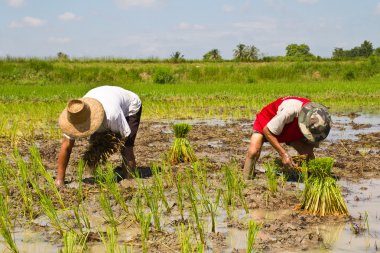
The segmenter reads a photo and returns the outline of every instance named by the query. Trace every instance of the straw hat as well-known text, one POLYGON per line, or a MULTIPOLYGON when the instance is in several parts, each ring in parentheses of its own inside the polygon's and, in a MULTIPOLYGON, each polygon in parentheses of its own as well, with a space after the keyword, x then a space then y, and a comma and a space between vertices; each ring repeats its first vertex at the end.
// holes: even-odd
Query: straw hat
POLYGON ((302 133, 310 142, 317 143, 323 140, 328 136, 331 126, 330 127, 331 122, 331 118, 325 106, 313 102, 309 102, 304 105, 301 110, 298 119, 298 124, 302 133))
POLYGON ((87 98, 75 99, 69 101, 66 108, 64 109, 59 118, 59 125, 63 132, 69 136, 75 138, 88 136, 94 133, 102 124, 105 117, 104 110, 102 104, 98 100, 91 98, 87 98))

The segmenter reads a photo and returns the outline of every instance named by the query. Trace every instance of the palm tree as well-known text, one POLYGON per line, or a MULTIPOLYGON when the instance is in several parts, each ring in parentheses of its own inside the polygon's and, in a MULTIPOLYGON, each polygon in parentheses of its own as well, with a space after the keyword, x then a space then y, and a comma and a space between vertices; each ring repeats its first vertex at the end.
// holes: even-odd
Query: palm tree
POLYGON ((181 52, 177 51, 173 53, 172 53, 170 57, 170 60, 174 62, 177 62, 184 61, 184 56, 181 52))
POLYGON ((246 57, 245 51, 246 47, 246 45, 242 44, 238 44, 236 48, 237 49, 234 49, 233 53, 234 59, 239 60, 244 60, 246 57))
POLYGON ((217 49, 213 49, 211 50, 204 55, 203 56, 203 60, 215 61, 219 61, 223 59, 222 58, 220 54, 220 51, 217 49))

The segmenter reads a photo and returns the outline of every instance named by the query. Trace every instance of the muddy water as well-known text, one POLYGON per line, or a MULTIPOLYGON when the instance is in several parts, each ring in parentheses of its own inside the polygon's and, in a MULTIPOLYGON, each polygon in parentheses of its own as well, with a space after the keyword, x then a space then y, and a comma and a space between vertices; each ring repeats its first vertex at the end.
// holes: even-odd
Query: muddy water
POLYGON ((364 229, 358 234, 354 234, 349 223, 344 223, 332 226, 327 224, 313 228, 320 232, 327 243, 323 246, 327 248, 324 250, 320 249, 307 251, 308 252, 332 252, 336 253, 359 252, 380 252, 380 180, 367 180, 354 184, 347 182, 341 182, 342 186, 350 192, 345 196, 350 214, 354 217, 361 217, 362 219, 354 222, 353 226, 360 226, 364 229), (368 215, 369 232, 364 217, 366 212, 368 215))
MULTIPOLYGON (((326 143, 317 151, 319 156, 333 156, 337 161, 336 174, 342 178, 351 180, 375 177, 380 178, 378 163, 372 157, 379 157, 378 135, 373 135, 371 139, 360 139, 360 134, 380 132, 380 115, 364 115, 354 117, 344 116, 333 116, 334 125, 326 143), (367 168, 360 171, 364 164, 367 168)), ((302 246, 302 251, 313 252, 375 252, 375 243, 380 245, 378 238, 380 231, 379 219, 380 215, 380 180, 369 180, 354 183, 342 182, 350 213, 355 219, 367 212, 369 217, 370 235, 368 236, 365 231, 358 235, 354 235, 350 230, 349 223, 335 221, 332 225, 324 220, 316 225, 312 222, 304 225, 308 231, 321 235, 323 242, 322 246, 315 248, 302 246)), ((237 122, 217 120, 187 121, 194 126, 190 138, 200 158, 207 157, 214 163, 218 164, 227 163, 232 154, 241 161, 244 157, 252 127, 252 122, 237 122)), ((264 205, 262 199, 263 190, 265 184, 261 184, 252 194, 247 196, 254 205, 250 207, 250 214, 246 215, 244 211, 239 211, 235 214, 243 223, 252 218, 258 222, 272 225, 259 234, 259 238, 266 242, 274 242, 266 252, 296 252, 301 251, 301 246, 291 239, 292 244, 285 240, 286 245, 280 240, 285 239, 279 234, 284 234, 283 226, 298 236, 306 231, 297 229, 297 222, 292 223, 294 202, 288 195, 277 195, 272 199, 268 208, 272 211, 263 210, 264 205), (282 196, 289 204, 280 201, 282 196), (285 248, 278 249, 277 244, 285 248)), ((169 148, 172 137, 171 123, 177 123, 172 121, 164 122, 145 123, 138 138, 137 152, 138 158, 151 159, 138 161, 148 166, 151 160, 157 160, 163 152, 169 148)), ((18 228, 16 223, 14 236, 21 252, 57 252, 62 246, 60 238, 53 231, 47 221, 41 218, 35 222, 48 227, 32 228, 18 228)), ((243 226, 230 225, 226 220, 226 215, 221 208, 217 223, 217 235, 208 241, 206 252, 245 252, 246 244, 246 231, 243 226)), ((131 238, 138 237, 139 229, 125 226, 120 227, 120 245, 131 242, 131 238)), ((53 146, 46 145, 44 155, 46 161, 54 170, 58 145, 55 142, 53 146)), ((100 241, 89 242, 89 252, 104 252, 104 247, 100 241)), ((98 227, 106 227, 103 220, 91 220, 95 234, 98 227)), ((263 160, 267 154, 274 154, 273 149, 266 144, 262 154, 263 160)), ((95 204, 91 210, 95 217, 99 217, 99 206, 95 204)), ((4 251, 4 244, 0 243, 0 252, 4 251)), ((288 188, 287 191, 294 192, 295 188, 288 188)), ((71 185, 75 188, 75 179, 71 185)), ((160 252, 172 252, 166 249, 160 252)), ((355 223, 365 223, 356 220, 355 223)), ((75 178, 72 173, 68 176, 75 178)), ((133 252, 140 252, 138 248, 133 252)), ((83 150, 78 150, 78 154, 83 150)))
POLYGON ((329 141, 335 141, 345 139, 357 140, 359 134, 366 134, 371 133, 380 132, 380 115, 376 114, 359 114, 361 115, 356 115, 352 117, 346 116, 332 116, 333 126, 329 135, 328 138, 329 141))

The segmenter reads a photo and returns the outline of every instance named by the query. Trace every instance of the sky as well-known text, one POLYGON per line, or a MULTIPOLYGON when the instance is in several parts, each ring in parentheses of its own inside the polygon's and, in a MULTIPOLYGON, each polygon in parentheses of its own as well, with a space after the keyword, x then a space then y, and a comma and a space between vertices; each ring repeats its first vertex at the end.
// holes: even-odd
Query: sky
POLYGON ((286 54, 286 46, 293 43, 308 45, 312 54, 330 58, 335 47, 339 47, 347 50, 359 45, 365 40, 371 41, 375 48, 380 47, 380 0, 186 0, 28 0, 0 0, 0 57, 10 56, 17 57, 55 57, 58 52, 63 52, 74 58, 85 57, 144 58, 169 58, 171 54, 177 51, 181 52, 186 59, 201 59, 204 54, 213 49, 218 49, 224 59, 231 59, 237 44, 253 45, 258 48, 262 56, 278 56, 286 54))

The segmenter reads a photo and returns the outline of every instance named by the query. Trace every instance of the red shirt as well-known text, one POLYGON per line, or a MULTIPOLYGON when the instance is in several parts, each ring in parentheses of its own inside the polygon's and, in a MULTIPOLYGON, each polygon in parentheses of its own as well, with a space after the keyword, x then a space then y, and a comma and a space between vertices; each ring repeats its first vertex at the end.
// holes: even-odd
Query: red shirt
MULTIPOLYGON (((263 134, 263 129, 271 120, 273 118, 277 115, 279 106, 285 101, 291 99, 300 101, 303 105, 311 101, 305 98, 292 96, 282 97, 271 103, 262 109, 261 112, 256 115, 256 119, 253 126, 253 129, 263 134)), ((280 143, 296 141, 304 137, 298 125, 298 117, 294 117, 293 121, 284 125, 282 132, 278 135, 274 135, 280 143)))

